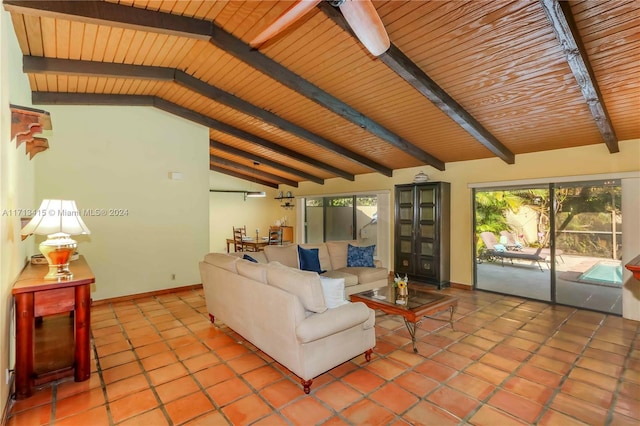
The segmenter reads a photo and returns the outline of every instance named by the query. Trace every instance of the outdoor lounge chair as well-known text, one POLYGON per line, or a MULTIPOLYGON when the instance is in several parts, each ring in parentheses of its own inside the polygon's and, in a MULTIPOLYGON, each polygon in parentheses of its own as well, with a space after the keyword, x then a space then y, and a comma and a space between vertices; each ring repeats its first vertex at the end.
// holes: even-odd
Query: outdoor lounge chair
MULTIPOLYGON (((507 250, 514 251, 520 251, 524 253, 534 254, 538 254, 546 259, 550 257, 551 253, 549 248, 542 248, 526 247, 515 238, 515 234, 511 232, 504 230, 506 231, 500 231, 500 242, 505 241, 504 245, 506 246, 507 250)), ((556 248, 555 255, 561 259, 564 264, 564 260, 562 257, 563 251, 556 248)))
POLYGON ((541 263, 545 261, 546 257, 539 252, 544 249, 541 248, 532 253, 528 253, 520 251, 508 251, 504 245, 500 244, 496 236, 491 232, 482 232, 480 236, 483 241, 486 248, 486 253, 490 256, 501 259, 502 266, 504 266, 504 258, 509 259, 512 264, 514 259, 518 259, 536 261, 541 271, 543 271, 541 263))

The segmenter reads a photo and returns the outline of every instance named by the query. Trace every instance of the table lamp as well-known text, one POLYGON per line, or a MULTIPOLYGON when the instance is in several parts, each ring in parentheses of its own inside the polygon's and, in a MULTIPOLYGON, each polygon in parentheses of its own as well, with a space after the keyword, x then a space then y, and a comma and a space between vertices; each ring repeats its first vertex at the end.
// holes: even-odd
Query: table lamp
POLYGON ((60 280, 71 279, 73 275, 69 268, 69 261, 77 246, 76 242, 69 235, 90 234, 89 230, 81 218, 75 202, 71 200, 54 200, 44 199, 41 204, 36 214, 26 226, 22 229, 21 234, 26 237, 33 234, 49 236, 39 245, 39 249, 49 263, 49 270, 44 280, 60 280))

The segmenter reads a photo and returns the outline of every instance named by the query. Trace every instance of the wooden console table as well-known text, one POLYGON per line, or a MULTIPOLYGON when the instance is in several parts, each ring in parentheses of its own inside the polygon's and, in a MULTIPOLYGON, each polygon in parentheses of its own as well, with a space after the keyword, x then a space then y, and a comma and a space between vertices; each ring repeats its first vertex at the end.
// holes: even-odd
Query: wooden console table
POLYGON ((61 281, 43 280, 49 266, 28 264, 19 276, 12 289, 16 305, 16 365, 15 369, 16 399, 24 399, 32 394, 33 386, 71 375, 79 382, 89 379, 91 370, 90 359, 90 288, 95 278, 84 257, 70 263, 70 269, 73 274, 72 279, 61 281), (72 313, 72 319, 65 318, 40 321, 40 318, 68 312, 72 313), (69 351, 69 345, 73 348, 73 359, 60 354, 69 351), (39 328, 47 324, 46 330, 38 331, 36 325, 37 318, 39 328))

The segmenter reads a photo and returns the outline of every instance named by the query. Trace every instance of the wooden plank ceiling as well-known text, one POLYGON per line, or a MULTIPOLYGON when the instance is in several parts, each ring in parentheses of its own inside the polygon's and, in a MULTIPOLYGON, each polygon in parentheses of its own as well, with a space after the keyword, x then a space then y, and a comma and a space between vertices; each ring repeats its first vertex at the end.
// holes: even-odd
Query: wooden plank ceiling
POLYGON ((555 0, 504 1, 373 1, 391 39, 391 48, 379 57, 371 56, 353 35, 338 10, 324 2, 284 32, 255 50, 247 43, 293 3, 286 1, 185 1, 181 0, 71 1, 4 1, 24 56, 23 68, 30 80, 34 104, 115 105, 149 105, 210 127, 210 169, 272 186, 310 181, 320 184, 333 176, 353 180, 355 175, 373 172, 391 176, 394 169, 426 165, 443 171, 449 162, 496 157, 509 164, 517 164, 516 154, 603 143, 603 154, 618 152, 618 141, 640 138, 640 2, 633 0, 559 2, 555 0))

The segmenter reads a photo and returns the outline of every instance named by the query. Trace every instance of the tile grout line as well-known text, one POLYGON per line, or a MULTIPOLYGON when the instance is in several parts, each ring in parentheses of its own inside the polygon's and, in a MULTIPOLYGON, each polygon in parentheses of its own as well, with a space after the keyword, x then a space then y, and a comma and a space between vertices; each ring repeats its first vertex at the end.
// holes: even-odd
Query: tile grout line
POLYGON ((615 411, 615 407, 617 406, 618 397, 620 396, 620 391, 622 387, 624 374, 629 368, 629 364, 633 361, 631 355, 635 350, 636 346, 640 345, 640 328, 637 326, 633 338, 629 346, 628 352, 625 356, 624 366, 619 376, 617 381, 616 388, 613 392, 612 400, 607 411, 607 414, 605 424, 608 425, 612 424, 615 411))
MULTIPOLYGON (((246 345, 245 346, 246 339, 235 332, 225 325, 222 327, 217 326, 207 318, 208 312, 204 314, 196 310, 205 320, 208 323, 209 327, 215 327, 218 331, 222 333, 244 347, 252 354, 257 356, 256 351, 246 345), (230 331, 242 337, 242 341, 239 341, 228 332, 230 331)), ((238 373, 229 365, 227 360, 218 357, 220 361, 220 364, 224 365, 232 371, 233 371, 235 377, 239 378, 252 392, 252 394, 257 394, 263 402, 269 406, 272 410, 272 412, 280 412, 273 405, 260 394, 259 390, 254 388, 242 375, 238 373)), ((231 426, 233 423, 222 410, 222 406, 215 402, 215 401, 193 374, 192 374, 188 368, 189 374, 198 385, 212 403, 217 412, 219 412, 231 426)), ((193 333, 200 343, 209 349, 209 351, 214 351, 214 349, 210 348, 201 338, 193 333)), ((275 360, 269 362, 263 358, 259 357, 264 361, 266 365, 270 366, 275 360)), ((202 416, 198 416, 190 420, 195 420, 207 414, 203 412, 202 416)), ((289 378, 283 374, 282 380, 288 380, 289 378)), ((256 420, 257 421, 269 416, 267 413, 266 415, 256 420)), ((231 404, 237 400, 232 401, 228 403, 231 404)), ((191 307, 190 303, 186 302, 191 307)), ((223 383, 227 380, 218 383, 223 383)), ((243 355, 236 357, 239 358, 243 355)), ((212 387, 218 384, 211 386, 212 387)))
MULTIPOLYGON (((500 383, 495 385, 495 388, 487 396, 480 400, 479 398, 480 405, 470 412, 462 420, 467 422, 483 407, 488 404, 490 399, 501 390, 505 390, 503 387, 509 380, 517 376, 517 372, 536 354, 544 344, 554 337, 549 335, 543 342, 538 343, 537 348, 528 355, 524 360, 519 362, 519 366, 505 377, 500 383)), ((557 332, 557 329, 563 324, 567 322, 569 317, 577 311, 573 310, 570 316, 566 317, 560 324, 556 326, 554 336, 557 332)), ((506 412, 498 407, 493 407, 509 416, 521 420, 525 421, 511 413, 506 412)), ((511 311, 529 302, 525 300, 517 306, 514 306, 511 311)), ((534 319, 538 317, 544 313, 544 311, 539 311, 535 313, 534 319)), ((523 328, 526 323, 524 325, 514 330, 514 332, 508 336, 513 336, 513 333, 523 328)), ((545 411, 543 405, 540 415, 545 411)), ((473 363, 481 363, 479 359, 473 363)), ((492 348, 493 349, 498 344, 497 342, 492 348)), ((488 349, 485 353, 489 353, 488 349)))
MULTIPOLYGON (((151 382, 147 372, 131 341, 127 331, 120 319, 119 315, 115 309, 112 303, 109 304, 111 310, 124 338, 129 346, 129 349, 117 352, 113 354, 129 351, 131 351, 139 367, 141 367, 142 373, 146 380, 149 388, 152 392, 166 420, 172 425, 171 419, 166 410, 162 401, 157 393, 154 386, 151 382)), ((96 345, 94 343, 94 347, 96 354, 96 361, 103 391, 111 424, 115 424, 112 417, 110 406, 111 402, 108 397, 107 389, 107 385, 104 381, 102 368, 99 365, 98 350, 96 345)), ((143 317, 147 324, 155 328, 154 324, 150 321, 145 312, 134 299, 131 304, 143 317)), ((117 399, 119 400, 130 395, 125 395, 117 399)), ((152 411, 152 409, 139 414, 137 415, 152 411)), ((121 380, 127 379, 125 378, 112 382, 114 383, 121 380)), ((114 366, 110 368, 116 368, 119 366, 114 366)))
MULTIPOLYGON (((91 342, 95 360, 96 364, 96 371, 99 378, 103 396, 105 402, 105 406, 110 425, 114 425, 115 423, 112 415, 108 397, 106 384, 104 380, 103 373, 100 363, 100 358, 98 355, 98 349, 95 343, 95 339, 93 329, 91 329, 91 342)), ((122 333, 125 331, 121 325, 119 320, 117 319, 117 315, 111 303, 109 303, 109 307, 120 328, 122 333)))
MULTIPOLYGON (((156 331, 158 335, 176 357, 178 363, 182 365, 188 373, 189 377, 196 383, 200 390, 212 404, 215 410, 218 412, 231 424, 220 408, 210 396, 206 390, 180 358, 175 352, 175 348, 171 346, 161 332, 156 326, 156 324, 148 320, 145 313, 145 317, 150 324, 156 331)), ((159 403, 165 417, 170 425, 174 424, 165 406, 165 404, 157 393, 155 386, 151 381, 147 371, 134 348, 132 347, 136 357, 141 365, 143 372, 159 403)), ((180 319, 176 317, 171 309, 166 307, 161 298, 153 295, 152 300, 159 304, 187 329, 189 330, 189 333, 193 333, 180 319)), ((188 306, 199 314, 206 320, 207 318, 187 303, 188 306)), ((196 416, 196 417, 186 420, 191 421, 196 419, 201 416, 196 416)), ((193 335, 200 341, 200 337, 193 335)), ((185 396, 175 399, 177 400, 185 396)))
MULTIPOLYGON (((554 401, 556 396, 561 392, 562 385, 567 381, 570 373, 575 365, 581 357, 588 344, 584 344, 581 352, 577 354, 573 362, 566 373, 562 375, 560 381, 557 386, 553 389, 551 394, 543 406, 541 411, 533 422, 537 424, 550 409, 549 403, 554 401)), ((541 347, 555 337, 560 330, 562 326, 567 324, 571 318, 575 316, 578 311, 574 309, 568 317, 560 324, 556 327, 556 331, 543 342, 539 346, 536 350, 536 354, 540 349, 541 347)), ((592 332, 592 334, 588 341, 589 343, 597 331, 597 329, 592 332)), ((525 361, 528 361, 528 357, 525 361)), ((580 421, 579 419, 575 419, 580 421)))
MULTIPOLYGON (((458 371, 451 376, 444 382, 439 382, 438 385, 424 395, 418 395, 418 401, 405 409, 402 413, 396 416, 398 418, 402 420, 404 415, 405 415, 422 401, 429 402, 427 398, 428 396, 433 394, 440 389, 446 387, 446 383, 461 373, 458 371)), ((443 347, 439 347, 439 349, 428 356, 422 355, 426 360, 431 360, 446 367, 451 367, 431 359, 435 355, 445 351, 449 347, 456 343, 460 342, 462 337, 453 341, 449 344, 443 347)), ((492 305, 502 300, 506 300, 503 298, 499 298, 486 305, 469 312, 454 321, 454 323, 477 312, 481 311, 487 307, 492 305)), ((434 333, 445 329, 451 325, 447 324, 443 324, 443 325, 427 332, 420 340, 434 333)), ((440 409, 454 417, 460 419, 461 422, 465 420, 446 409, 439 407, 440 409)), ((433 379, 419 372, 415 371, 415 366, 411 366, 408 371, 413 371, 417 374, 433 379)), ((399 345, 397 350, 402 350, 401 348, 411 345, 411 338, 410 341, 400 346, 399 345)), ((405 329, 406 325, 402 325, 394 330, 388 330, 394 333, 399 329, 405 329)), ((470 335, 468 332, 461 331, 464 335, 465 338, 470 335)), ((496 315, 493 321, 500 317, 496 315)), ((476 397, 474 399, 480 402, 476 397)), ((387 354, 383 357, 387 358, 387 354)), ((453 331, 457 331, 454 328, 453 331)))
MULTIPOLYGON (((251 346, 256 347, 242 336, 237 333, 224 324, 222 327, 210 322, 207 318, 207 314, 203 314, 192 307, 190 303, 185 301, 185 303, 203 317, 210 327, 215 327, 219 332, 224 334, 238 344, 242 345, 248 352, 261 358, 267 366, 272 366, 275 360, 265 353, 272 360, 271 362, 256 354, 259 349, 253 349, 245 344, 247 341, 251 346), (240 341, 235 337, 236 335, 242 339, 240 341)), ((233 371, 235 377, 242 381, 252 392, 252 394, 259 396, 262 401, 269 406, 272 411, 279 413, 280 410, 275 407, 260 394, 259 390, 255 388, 245 379, 243 375, 236 372, 228 363, 229 360, 220 358, 220 365, 224 365, 231 371, 233 371)), ((206 395, 208 400, 212 403, 216 411, 220 413, 228 422, 229 424, 233 424, 226 414, 222 411, 222 407, 215 402, 200 382, 187 367, 186 368, 192 378, 206 395)), ((214 349, 209 348, 203 340, 190 330, 189 330, 199 342, 209 349, 209 351, 214 351, 214 349)), ((281 380, 287 380, 293 382, 289 376, 284 374, 281 370, 277 369, 283 376, 281 380)), ((208 413, 201 413, 203 414, 188 421, 192 421, 206 415, 208 413)), ((283 406, 284 407, 293 403, 300 398, 296 398, 283 406)), ((268 414, 255 420, 258 421, 271 415, 268 414)), ((210 387, 223 383, 227 380, 224 380, 210 387)), ((240 358, 242 355, 232 358, 233 359, 240 358)), ((178 361, 182 362, 178 356, 178 361)), ((235 400, 228 403, 232 404, 235 400)), ((175 349, 171 348, 174 353, 175 349)), ((159 303, 163 303, 160 299, 159 303)))

